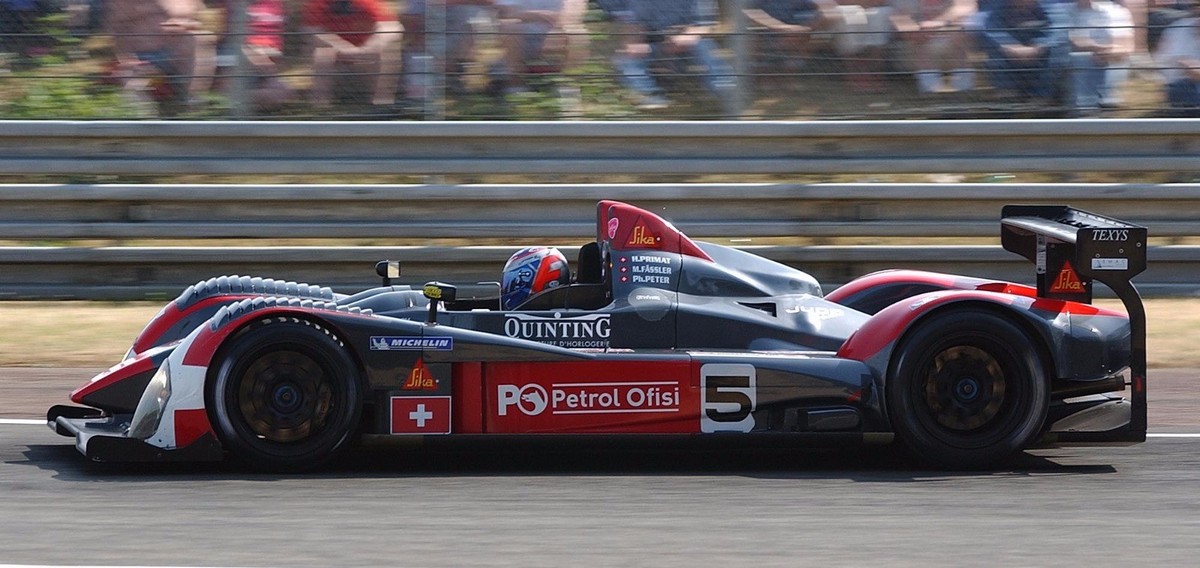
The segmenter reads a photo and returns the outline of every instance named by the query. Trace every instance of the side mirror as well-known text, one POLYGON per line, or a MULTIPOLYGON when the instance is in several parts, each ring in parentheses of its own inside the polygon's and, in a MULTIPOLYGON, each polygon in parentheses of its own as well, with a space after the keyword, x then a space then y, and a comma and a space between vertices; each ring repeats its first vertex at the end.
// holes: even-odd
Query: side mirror
POLYGON ((436 324, 436 318, 438 302, 454 302, 457 296, 457 288, 452 285, 434 281, 424 285, 423 290, 423 295, 430 300, 427 322, 431 324, 436 324))
POLYGON ((375 273, 382 278, 382 286, 390 286, 392 278, 399 278, 400 274, 400 265, 398 261, 391 261, 386 260, 378 262, 375 266, 375 273))

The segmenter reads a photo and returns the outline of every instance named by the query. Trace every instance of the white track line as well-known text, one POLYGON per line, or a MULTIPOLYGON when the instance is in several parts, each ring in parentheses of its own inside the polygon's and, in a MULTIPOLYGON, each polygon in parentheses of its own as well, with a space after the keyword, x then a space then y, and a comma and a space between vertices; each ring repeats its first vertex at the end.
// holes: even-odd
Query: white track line
MULTIPOLYGON (((124 566, 107 566, 77 565, 34 565, 12 564, 0 564, 0 568, 152 568, 150 567, 124 566)), ((160 565, 156 568, 162 568, 167 565, 160 565)))
MULTIPOLYGON (((27 419, 0 419, 0 425, 28 425, 47 426, 47 420, 27 419)), ((1200 438, 1200 433, 1148 433, 1147 438, 1200 438)), ((5 568, 7 565, 0 564, 0 568, 5 568)))

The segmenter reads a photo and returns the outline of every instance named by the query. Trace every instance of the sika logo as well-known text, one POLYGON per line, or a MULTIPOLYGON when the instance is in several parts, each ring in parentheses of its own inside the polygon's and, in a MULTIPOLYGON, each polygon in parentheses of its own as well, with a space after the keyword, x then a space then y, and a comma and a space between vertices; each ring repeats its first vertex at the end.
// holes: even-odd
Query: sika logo
POLYGON ((418 359, 410 373, 408 379, 400 388, 404 390, 437 390, 437 382, 424 364, 422 360, 418 359))
POLYGON ((1050 292, 1057 293, 1079 293, 1084 292, 1084 288, 1082 284, 1070 263, 1066 262, 1063 266, 1050 289, 1050 292))
POLYGON ((644 224, 639 221, 634 227, 625 246, 631 248, 658 248, 661 240, 661 238, 651 233, 644 224))
POLYGON ((512 385, 503 384, 498 386, 498 416, 506 416, 509 407, 515 405, 524 415, 535 416, 541 413, 547 408, 548 398, 545 388, 536 384, 529 384, 519 387, 512 385))

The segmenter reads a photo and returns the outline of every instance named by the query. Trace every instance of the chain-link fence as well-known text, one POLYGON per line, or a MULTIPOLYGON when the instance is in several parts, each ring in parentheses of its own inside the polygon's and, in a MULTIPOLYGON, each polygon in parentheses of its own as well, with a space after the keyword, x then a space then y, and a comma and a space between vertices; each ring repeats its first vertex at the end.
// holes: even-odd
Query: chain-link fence
POLYGON ((1200 56, 1200 37, 1185 5, 1161 8, 1129 1, 1130 10, 1102 0, 984 0, 861 0, 864 4, 818 0, 503 0, 209 0, 0 0, 0 118, 220 118, 430 120, 651 119, 806 119, 1099 116, 1130 117, 1185 115, 1200 101, 1195 88, 1200 71, 1187 71, 1189 57, 1200 56))

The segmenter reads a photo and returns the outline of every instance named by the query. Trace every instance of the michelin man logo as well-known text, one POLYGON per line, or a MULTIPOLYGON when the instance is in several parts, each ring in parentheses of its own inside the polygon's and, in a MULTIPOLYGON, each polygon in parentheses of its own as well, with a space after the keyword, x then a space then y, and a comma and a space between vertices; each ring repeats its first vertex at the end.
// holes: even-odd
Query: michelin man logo
POLYGON ((541 413, 546 409, 549 398, 546 391, 542 386, 535 384, 529 384, 519 387, 512 385, 503 384, 498 386, 498 416, 506 416, 509 407, 515 405, 523 413, 529 416, 535 416, 541 413))

